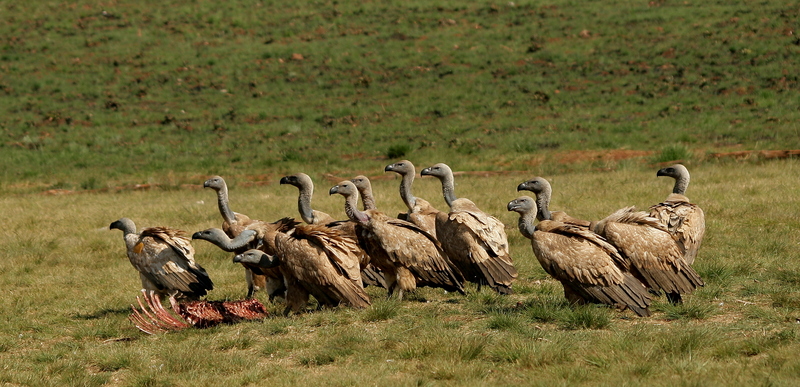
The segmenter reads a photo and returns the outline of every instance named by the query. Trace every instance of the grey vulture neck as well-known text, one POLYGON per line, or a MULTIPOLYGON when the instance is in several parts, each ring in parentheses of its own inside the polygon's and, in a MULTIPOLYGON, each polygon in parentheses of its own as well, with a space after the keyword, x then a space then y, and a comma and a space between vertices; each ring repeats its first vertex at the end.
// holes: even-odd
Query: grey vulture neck
POLYGON ((282 178, 280 182, 282 184, 289 184, 293 185, 299 189, 298 204, 298 210, 304 222, 308 224, 314 224, 314 218, 313 211, 311 207, 311 198, 313 194, 314 186, 310 177, 302 172, 294 175, 282 178))
POLYGON ((192 235, 192 239, 200 239, 208 241, 215 245, 224 251, 231 252, 244 248, 256 237, 257 233, 255 230, 244 230, 232 240, 222 229, 213 228, 197 232, 192 235))
POLYGON ((384 171, 392 171, 400 174, 402 178, 399 190, 401 198, 409 210, 410 214, 413 210, 416 204, 416 199, 412 193, 412 187, 416 172, 413 164, 407 160, 402 160, 402 161, 386 166, 384 171))
POLYGON ((675 179, 675 184, 672 192, 678 194, 684 195, 688 187, 690 179, 690 175, 687 168, 680 164, 676 164, 662 169, 657 172, 657 176, 667 176, 671 177, 675 179))
POLYGON ((355 184, 360 195, 363 204, 364 210, 376 210, 377 208, 373 194, 370 180, 366 176, 360 175, 350 180, 355 184))
POLYGON ((517 186, 518 191, 523 190, 527 190, 535 193, 536 199, 536 206, 537 208, 536 217, 539 221, 546 220, 551 220, 552 216, 549 210, 549 204, 551 199, 552 191, 551 185, 549 183, 546 179, 540 177, 536 177, 517 186))
POLYGON ((423 175, 431 175, 437 177, 441 182, 444 199, 448 205, 448 206, 452 208, 452 204, 457 200, 457 198, 454 192, 454 177, 451 169, 447 164, 439 163, 431 167, 425 169, 420 173, 423 175))
POLYGON ((365 224, 369 222, 369 216, 364 212, 358 210, 357 205, 359 196, 358 191, 354 184, 349 181, 343 181, 330 189, 329 194, 335 194, 337 193, 345 197, 345 212, 349 219, 358 223, 365 224))
POLYGON ((218 206, 221 215, 226 223, 232 224, 236 223, 235 214, 230 208, 227 184, 223 178, 219 176, 214 176, 204 182, 204 187, 209 187, 215 190, 217 194, 218 206))

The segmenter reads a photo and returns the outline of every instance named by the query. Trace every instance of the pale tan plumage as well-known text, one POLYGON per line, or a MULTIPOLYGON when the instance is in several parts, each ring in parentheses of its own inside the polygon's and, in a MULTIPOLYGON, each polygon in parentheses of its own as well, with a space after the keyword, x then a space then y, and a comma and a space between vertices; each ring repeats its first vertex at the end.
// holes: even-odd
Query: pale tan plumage
POLYGON ((508 243, 504 224, 496 218, 482 211, 468 199, 455 197, 452 170, 445 164, 440 163, 422 171, 420 175, 433 175, 441 180, 445 200, 451 209, 448 214, 441 212, 436 217, 436 236, 451 261, 457 265, 467 281, 476 283, 480 286, 485 284, 497 292, 503 294, 512 294, 512 285, 518 274, 508 250, 508 243))
POLYGON ((372 264, 380 268, 384 274, 389 295, 396 291, 399 298, 406 292, 414 291, 417 286, 439 287, 449 291, 464 292, 461 284, 462 276, 446 257, 434 238, 412 223, 389 217, 377 210, 359 211, 356 207, 358 196, 357 188, 349 181, 344 181, 329 190, 331 194, 337 193, 345 196, 345 211, 350 219, 356 222, 356 233, 360 244, 372 259, 372 264))
POLYGON ((155 227, 147 228, 137 234, 135 224, 129 218, 122 218, 110 224, 110 229, 122 229, 128 257, 131 263, 139 272, 143 290, 152 290, 161 295, 167 296, 172 295, 194 299, 205 296, 209 290, 213 290, 213 284, 207 273, 194 259, 194 250, 189 239, 185 237, 182 231, 165 227, 155 227))
MULTIPOLYGON (((223 219, 222 229, 228 237, 235 238, 243 231, 249 229, 255 230, 258 234, 252 242, 246 246, 235 250, 234 253, 257 247, 264 234, 258 230, 263 226, 264 222, 252 219, 246 215, 232 211, 229 204, 228 188, 224 179, 219 176, 214 176, 204 181, 204 188, 211 188, 217 193, 218 208, 223 219)), ((245 276, 247 287, 247 298, 253 297, 256 291, 263 289, 269 294, 271 299, 278 293, 282 292, 285 288, 281 282, 275 279, 281 277, 276 273, 265 273, 257 268, 247 266, 243 264, 245 271, 245 276)))
POLYGON ((650 216, 658 219, 669 231, 684 251, 684 258, 691 266, 695 259, 705 234, 705 225, 704 212, 698 205, 691 203, 685 194, 690 178, 688 171, 681 163, 658 170, 657 176, 668 176, 675 179, 673 191, 664 202, 654 205, 650 207, 650 216))
POLYGON ((536 218, 540 221, 545 220, 551 220, 561 222, 584 228, 589 228, 590 221, 580 219, 573 217, 562 211, 550 211, 549 206, 552 194, 552 188, 549 182, 545 179, 541 177, 534 177, 534 178, 522 183, 517 186, 517 191, 527 190, 535 193, 536 197, 537 210, 537 214, 536 218))
POLYGON ((593 231, 602 236, 618 249, 624 258, 628 269, 647 286, 653 289, 664 291, 671 302, 681 302, 683 294, 689 294, 704 283, 700 277, 683 258, 683 252, 666 228, 655 218, 649 217, 645 212, 637 211, 632 207, 628 207, 619 210, 598 222, 593 222, 591 227, 593 231))
POLYGON ((556 221, 542 220, 534 229, 533 222, 537 213, 535 200, 525 195, 508 203, 508 210, 520 213, 519 229, 524 236, 530 239, 535 256, 545 271, 563 284, 566 299, 574 303, 600 303, 630 309, 641 316, 648 316, 650 300, 647 290, 640 281, 627 272, 621 269, 618 263, 623 260, 615 248, 598 235, 585 228, 556 221))
POLYGON ((416 173, 414 165, 409 160, 403 160, 396 163, 385 166, 385 172, 391 171, 401 175, 400 195, 409 210, 406 214, 399 214, 398 218, 408 221, 415 224, 430 234, 436 236, 436 216, 440 211, 438 210, 425 200, 414 196, 411 190, 416 173))

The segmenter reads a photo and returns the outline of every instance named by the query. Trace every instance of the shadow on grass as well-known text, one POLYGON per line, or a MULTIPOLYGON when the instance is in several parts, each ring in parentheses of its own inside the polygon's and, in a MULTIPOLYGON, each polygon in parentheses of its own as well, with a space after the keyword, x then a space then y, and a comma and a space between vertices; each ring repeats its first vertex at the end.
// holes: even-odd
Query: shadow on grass
POLYGON ((94 320, 99 319, 110 316, 126 316, 131 313, 130 307, 121 307, 119 308, 105 308, 89 313, 77 313, 73 315, 73 318, 83 320, 94 320))

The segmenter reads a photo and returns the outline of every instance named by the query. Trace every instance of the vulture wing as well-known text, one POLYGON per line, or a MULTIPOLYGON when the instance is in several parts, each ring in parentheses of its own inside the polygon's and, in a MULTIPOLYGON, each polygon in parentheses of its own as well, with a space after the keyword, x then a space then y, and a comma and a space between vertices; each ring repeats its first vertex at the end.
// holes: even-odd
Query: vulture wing
POLYGON ((141 274, 160 289, 176 290, 190 297, 200 297, 206 295, 208 290, 213 289, 213 284, 206 271, 194 261, 194 251, 189 239, 185 237, 181 231, 164 227, 145 228, 141 233, 138 242, 129 253, 131 261, 141 274))

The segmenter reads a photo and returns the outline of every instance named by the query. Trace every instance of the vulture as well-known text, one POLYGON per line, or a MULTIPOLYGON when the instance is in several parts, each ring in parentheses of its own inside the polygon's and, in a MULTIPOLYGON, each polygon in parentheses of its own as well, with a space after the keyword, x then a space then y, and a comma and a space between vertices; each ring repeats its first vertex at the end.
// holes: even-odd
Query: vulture
POLYGON ((280 184, 289 184, 299 188, 298 207, 302 220, 308 224, 328 224, 337 220, 323 212, 311 209, 311 200, 313 193, 314 186, 310 177, 303 173, 299 173, 292 175, 281 177, 280 184))
POLYGON ((556 211, 550 212, 549 207, 552 191, 550 183, 545 179, 541 177, 536 177, 518 185, 517 191, 527 190, 535 193, 536 197, 536 204, 538 209, 536 215, 537 220, 541 221, 546 220, 550 220, 557 221, 589 229, 590 222, 572 217, 562 211, 556 211))
POLYGON ((421 171, 421 175, 431 175, 440 179, 445 200, 450 208, 450 213, 439 212, 436 217, 436 236, 446 253, 462 272, 466 280, 478 284, 478 291, 482 285, 487 285, 499 294, 511 294, 513 282, 518 274, 508 250, 508 242, 503 223, 498 219, 483 212, 471 201, 465 198, 456 198, 454 191, 454 180, 452 170, 445 164, 440 163, 421 171))
MULTIPOLYGON (((326 225, 332 228, 338 229, 343 237, 350 238, 357 243, 357 239, 355 233, 355 223, 348 220, 338 221, 328 214, 311 208, 311 198, 313 194, 313 183, 309 176, 303 173, 283 177, 280 181, 280 184, 289 184, 299 188, 298 209, 302 218, 307 224, 326 225)), ((370 258, 367 253, 361 250, 359 255, 360 257, 360 265, 363 271, 361 276, 365 285, 385 287, 385 281, 382 274, 379 269, 370 265, 370 258)), ((365 186, 370 184, 366 177, 360 176, 366 180, 365 186)), ((371 185, 369 189, 371 199, 371 185)), ((370 204, 365 201, 365 206, 370 204)), ((371 203, 374 205, 374 199, 371 203)))
POLYGON ((370 300, 363 287, 360 275, 358 248, 354 240, 342 237, 339 231, 323 225, 302 225, 287 233, 277 234, 275 238, 276 254, 271 256, 260 250, 249 250, 235 257, 234 262, 245 262, 266 267, 279 266, 286 275, 287 281, 296 281, 299 292, 287 292, 287 307, 284 313, 297 312, 305 308, 308 302, 309 293, 316 298, 320 306, 335 306, 343 304, 358 308, 370 306, 370 300))
MULTIPOLYGON (((225 180, 219 176, 213 176, 204 182, 204 188, 210 188, 217 192, 218 207, 223 219, 222 229, 228 237, 234 238, 246 229, 251 229, 256 228, 261 225, 261 221, 251 219, 245 215, 233 212, 229 205, 228 189, 225 180)), ((247 298, 251 298, 256 291, 260 289, 264 289, 269 293, 273 293, 278 289, 282 288, 282 285, 269 279, 270 276, 266 275, 260 270, 245 266, 245 276, 248 290, 247 293, 247 298)), ((245 246, 239 247, 244 249, 256 247, 259 239, 255 238, 250 246, 245 246)), ((274 272, 272 277, 275 277, 274 272)))
POLYGON ((142 289, 155 292, 161 296, 175 296, 180 298, 197 299, 206 295, 208 291, 213 289, 213 283, 206 272, 194 259, 194 249, 183 231, 165 227, 156 227, 146 228, 137 234, 134 222, 127 218, 122 218, 110 224, 109 229, 118 229, 122 231, 127 250, 127 255, 131 263, 139 272, 142 285, 142 289))
POLYGON ((389 297, 396 291, 400 300, 406 292, 412 292, 419 286, 425 286, 442 288, 448 291, 457 291, 463 294, 463 277, 460 272, 449 260, 434 237, 410 222, 392 218, 377 210, 358 211, 358 190, 351 181, 343 181, 330 189, 329 194, 341 194, 345 199, 345 211, 350 219, 356 223, 356 233, 359 243, 372 259, 372 264, 380 268, 384 275, 389 297))
POLYGON ((655 218, 642 211, 635 211, 634 207, 625 207, 597 222, 592 222, 590 228, 618 249, 625 260, 624 267, 651 289, 664 292, 671 303, 682 303, 682 294, 689 294, 704 283, 700 277, 684 259, 682 250, 667 229, 655 218))
POLYGON ((639 315, 645 317, 650 315, 649 307, 651 300, 647 290, 642 283, 628 272, 621 269, 620 264, 623 260, 618 251, 603 238, 583 227, 552 220, 541 220, 535 228, 533 222, 538 215, 536 200, 527 196, 522 196, 508 203, 507 210, 516 212, 520 215, 518 225, 522 235, 530 239, 535 256, 545 271, 563 284, 565 297, 572 303, 599 303, 629 309, 639 315))
POLYGON ((401 175, 400 192, 401 198, 408 208, 408 213, 402 214, 399 218, 410 221, 430 234, 436 236, 436 217, 440 212, 429 203, 423 199, 413 196, 411 188, 416 174, 414 165, 409 160, 404 160, 388 165, 386 165, 384 172, 392 171, 401 175))
POLYGON ((658 219, 669 231, 684 251, 684 258, 689 265, 693 264, 705 233, 705 223, 703 210, 695 204, 691 203, 685 194, 690 178, 688 170, 681 163, 658 170, 657 176, 667 176, 675 179, 675 184, 672 192, 663 202, 650 207, 650 216, 658 219))
MULTIPOLYGON (((223 230, 214 228, 196 232, 192 235, 192 239, 198 239, 205 240, 228 252, 241 253, 255 246, 268 253, 274 254, 275 248, 275 234, 288 232, 298 224, 291 218, 284 218, 272 223, 259 222, 252 225, 255 229, 244 230, 235 238, 231 239, 223 230)), ((287 289, 285 283, 283 274, 279 268, 266 268, 245 263, 241 263, 248 271, 265 278, 265 289, 270 300, 274 301, 275 297, 284 297, 287 289)), ((248 294, 248 298, 252 298, 252 294, 248 294)))
MULTIPOLYGON (((386 288, 385 278, 380 268, 370 263, 371 259, 367 253, 360 249, 362 254, 361 257, 361 264, 362 270, 361 275, 364 286, 374 286, 386 288)), ((356 187, 361 197, 364 210, 377 210, 369 178, 363 175, 359 175, 350 180, 356 187)), ((345 221, 338 221, 327 225, 339 229, 345 235, 350 237, 357 241, 355 230, 355 223, 350 219, 345 221)))

